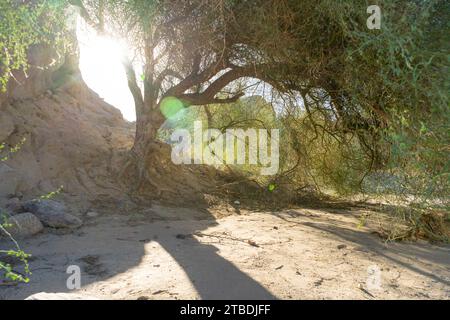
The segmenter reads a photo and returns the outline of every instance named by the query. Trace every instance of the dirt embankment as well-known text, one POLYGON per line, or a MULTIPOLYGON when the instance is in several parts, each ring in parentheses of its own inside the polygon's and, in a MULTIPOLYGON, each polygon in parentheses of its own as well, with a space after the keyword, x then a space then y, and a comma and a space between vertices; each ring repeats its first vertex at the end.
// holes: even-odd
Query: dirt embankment
POLYGON ((84 205, 100 194, 118 194, 116 183, 110 176, 120 153, 129 148, 133 137, 133 124, 124 121, 119 111, 101 100, 96 94, 80 84, 79 85, 53 91, 48 90, 36 97, 10 100, 0 107, 0 141, 5 142, 8 147, 13 147, 25 138, 25 142, 19 151, 12 155, 9 160, 0 164, 0 199, 4 199, 10 195, 18 195, 28 198, 49 193, 63 186, 63 195, 75 197, 74 201, 84 205))

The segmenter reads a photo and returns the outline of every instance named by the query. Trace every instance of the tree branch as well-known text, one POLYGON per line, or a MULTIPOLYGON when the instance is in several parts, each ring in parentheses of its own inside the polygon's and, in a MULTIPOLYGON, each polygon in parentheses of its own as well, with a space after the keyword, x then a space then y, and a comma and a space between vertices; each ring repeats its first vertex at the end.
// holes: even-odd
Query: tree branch
POLYGON ((225 68, 222 61, 216 60, 212 63, 202 71, 200 73, 196 73, 196 69, 193 63, 194 70, 185 78, 179 83, 171 88, 166 92, 165 96, 178 96, 184 94, 185 91, 195 86, 203 83, 207 81, 213 77, 221 70, 225 68))
POLYGON ((218 78, 210 84, 206 90, 201 93, 189 94, 185 94, 177 95, 181 98, 195 105, 203 104, 220 103, 231 103, 236 101, 245 94, 242 92, 237 93, 233 96, 228 98, 215 98, 216 94, 218 93, 225 87, 232 82, 240 78, 247 77, 266 78, 263 76, 268 65, 264 64, 252 66, 242 67, 235 67, 231 69, 218 78))
POLYGON ((158 76, 155 81, 155 86, 159 89, 162 83, 165 79, 166 77, 170 76, 178 79, 181 80, 183 79, 182 75, 175 71, 169 68, 167 68, 161 72, 158 76))
POLYGON ((141 90, 138 85, 136 79, 136 75, 132 64, 130 60, 124 58, 123 62, 123 66, 124 66, 128 82, 128 86, 130 91, 131 91, 135 104, 137 113, 141 113, 143 111, 144 107, 144 98, 143 98, 141 90))
MULTIPOLYGON (((101 33, 105 32, 104 31, 103 17, 99 17, 100 21, 98 23, 94 21, 81 0, 69 0, 69 4, 70 4, 79 8, 81 17, 89 24, 92 28, 101 33)), ((102 0, 101 5, 99 12, 102 16, 103 14, 103 9, 104 9, 103 5, 103 1, 102 0)))
POLYGON ((231 103, 235 102, 244 95, 244 92, 240 92, 228 98, 211 98, 207 97, 202 94, 184 94, 179 97, 184 102, 189 105, 199 105, 218 104, 222 104, 231 103))

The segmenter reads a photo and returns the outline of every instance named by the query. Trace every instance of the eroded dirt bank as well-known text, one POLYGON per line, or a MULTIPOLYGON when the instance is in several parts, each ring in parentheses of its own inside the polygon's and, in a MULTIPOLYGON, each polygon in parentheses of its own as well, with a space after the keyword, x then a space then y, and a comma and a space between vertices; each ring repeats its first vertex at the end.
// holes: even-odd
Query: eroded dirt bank
POLYGON ((450 248, 422 243, 411 244, 385 243, 368 229, 357 227, 358 221, 352 212, 324 210, 295 209, 278 212, 252 212, 244 211, 218 219, 210 215, 186 209, 168 208, 154 205, 147 214, 99 216, 88 221, 82 228, 71 234, 61 235, 47 232, 22 243, 23 249, 34 254, 31 263, 32 276, 30 284, 0 287, 0 299, 21 299, 38 292, 70 292, 66 287, 66 268, 70 265, 79 265, 82 271, 82 288, 74 293, 104 299, 344 299, 448 299, 450 295, 450 248), (377 290, 367 288, 368 267, 377 266, 381 272, 381 288, 377 290))

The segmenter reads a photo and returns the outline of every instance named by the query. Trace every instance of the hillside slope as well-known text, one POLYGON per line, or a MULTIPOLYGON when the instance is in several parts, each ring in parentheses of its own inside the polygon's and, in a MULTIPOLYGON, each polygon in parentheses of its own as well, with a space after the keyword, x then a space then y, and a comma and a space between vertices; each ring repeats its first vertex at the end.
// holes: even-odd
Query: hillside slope
POLYGON ((64 193, 79 196, 96 196, 99 192, 99 184, 103 189, 102 193, 116 189, 115 182, 110 179, 110 171, 116 158, 117 153, 130 148, 133 137, 133 124, 125 121, 119 111, 106 103, 81 83, 64 89, 59 89, 54 92, 49 90, 37 97, 11 100, 1 106, 0 129, 0 140, 10 146, 15 146, 24 138, 25 142, 20 151, 12 155, 8 161, 0 164, 0 181, 5 182, 0 184, 0 199, 12 195, 22 195, 30 197, 51 192, 64 185, 64 193))

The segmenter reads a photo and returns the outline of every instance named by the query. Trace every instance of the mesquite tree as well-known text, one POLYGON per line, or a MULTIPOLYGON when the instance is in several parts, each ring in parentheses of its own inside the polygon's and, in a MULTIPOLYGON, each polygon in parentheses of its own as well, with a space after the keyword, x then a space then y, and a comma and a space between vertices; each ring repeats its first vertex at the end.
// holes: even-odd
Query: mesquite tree
POLYGON ((234 102, 244 94, 240 79, 255 78, 266 82, 285 92, 290 79, 298 78, 304 70, 292 54, 296 49, 294 38, 289 30, 294 28, 291 9, 283 1, 223 1, 219 0, 201 1, 138 1, 73 1, 81 10, 82 17, 100 33, 120 35, 127 38, 136 51, 136 57, 142 61, 143 67, 142 81, 143 89, 138 84, 138 79, 131 59, 125 59, 124 63, 129 87, 134 99, 136 111, 136 135, 132 152, 138 163, 151 155, 152 144, 155 140, 158 129, 165 119, 160 109, 168 109, 172 107, 166 98, 175 98, 185 106, 217 104, 234 102))
POLYGON ((417 141, 427 148, 431 146, 435 155, 426 170, 440 169, 445 156, 442 145, 447 139, 444 128, 448 122, 448 56, 444 39, 448 33, 448 2, 441 0, 412 1, 407 4, 403 1, 379 1, 383 17, 380 31, 367 29, 367 5, 364 1, 306 0, 195 0, 181 1, 159 0, 72 0, 88 23, 100 32, 120 35, 128 39, 143 65, 143 88, 140 88, 132 61, 125 61, 129 87, 135 101, 137 120, 134 146, 132 151, 142 177, 145 171, 144 159, 150 156, 157 131, 164 120, 161 110, 172 107, 163 105, 168 97, 176 98, 184 107, 234 102, 246 92, 243 80, 252 78, 251 85, 262 81, 273 89, 273 95, 280 94, 295 101, 308 116, 316 132, 330 134, 341 143, 348 143, 348 135, 356 135, 371 161, 370 169, 386 165, 388 157, 397 145, 403 150, 396 155, 407 155, 430 160, 429 154, 410 141, 417 141), (418 130, 433 130, 434 134, 416 136, 418 130), (404 151, 405 139, 408 149, 404 151))

